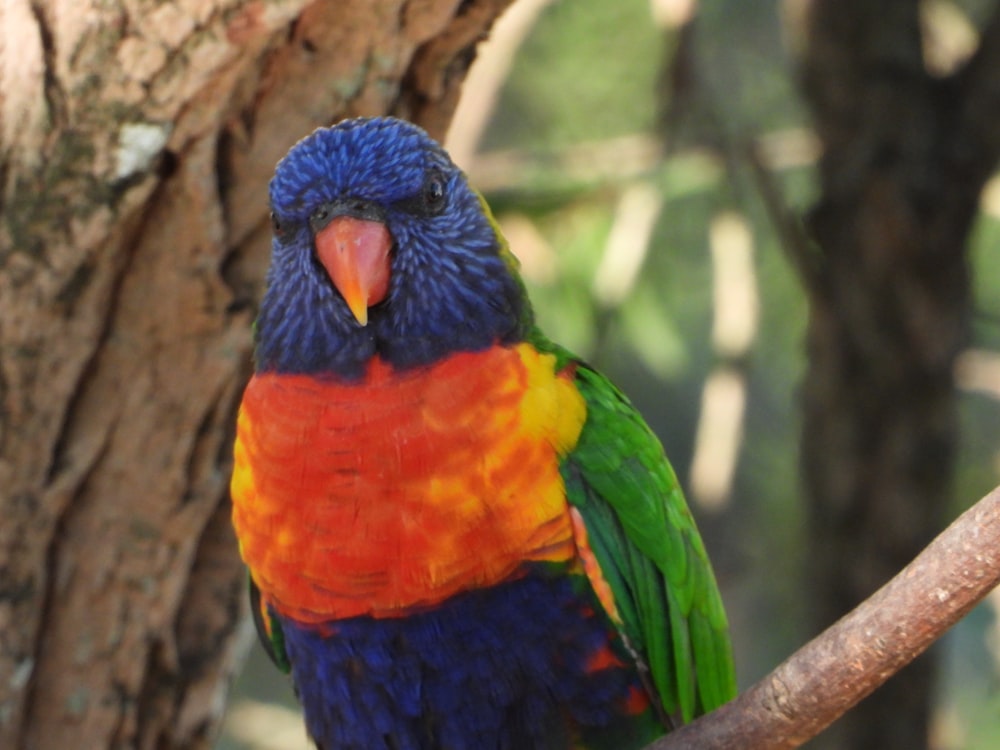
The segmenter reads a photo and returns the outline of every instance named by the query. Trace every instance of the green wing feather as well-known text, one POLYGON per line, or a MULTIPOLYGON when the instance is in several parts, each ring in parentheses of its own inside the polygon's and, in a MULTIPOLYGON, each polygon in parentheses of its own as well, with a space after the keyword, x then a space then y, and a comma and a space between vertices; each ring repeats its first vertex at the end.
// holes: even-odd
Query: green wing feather
POLYGON ((593 552, 613 594, 625 637, 648 669, 667 714, 680 716, 684 722, 729 700, 735 695, 736 685, 726 617, 704 546, 675 476, 656 437, 624 395, 608 380, 535 331, 531 342, 540 349, 556 355, 558 367, 575 365, 575 383, 586 403, 587 416, 580 438, 561 466, 569 502, 578 509, 586 527, 593 552))
POLYGON ((259 589, 252 578, 248 576, 249 584, 249 595, 253 620, 258 637, 265 651, 276 666, 286 674, 290 673, 291 667, 284 645, 284 636, 280 621, 262 599, 259 589))

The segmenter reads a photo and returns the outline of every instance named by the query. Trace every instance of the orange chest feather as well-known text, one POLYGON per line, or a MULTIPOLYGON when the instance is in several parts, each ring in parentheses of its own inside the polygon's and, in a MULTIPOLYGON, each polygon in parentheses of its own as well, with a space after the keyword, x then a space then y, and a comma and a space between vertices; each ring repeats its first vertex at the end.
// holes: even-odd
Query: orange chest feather
POLYGON ((559 456, 573 446, 584 421, 585 407, 567 375, 555 373, 553 358, 524 345, 455 355, 434 367, 398 374, 379 361, 373 362, 363 383, 351 384, 319 381, 308 376, 256 375, 246 389, 239 418, 232 489, 234 520, 242 553, 264 595, 281 613, 309 623, 366 614, 389 617, 415 607, 430 606, 462 590, 496 583, 512 576, 525 561, 566 561, 575 555, 573 529, 558 468, 559 456))

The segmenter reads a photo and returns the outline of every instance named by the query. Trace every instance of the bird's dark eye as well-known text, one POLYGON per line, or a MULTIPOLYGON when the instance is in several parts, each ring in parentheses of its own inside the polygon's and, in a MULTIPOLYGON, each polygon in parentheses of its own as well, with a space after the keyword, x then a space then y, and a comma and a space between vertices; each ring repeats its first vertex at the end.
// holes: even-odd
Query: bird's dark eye
POLYGON ((430 174, 427 179, 424 186, 424 202, 429 213, 436 213, 443 209, 445 201, 445 177, 440 173, 435 171, 430 174))
POLYGON ((270 214, 270 219, 273 233, 276 237, 280 237, 285 233, 285 228, 283 223, 276 213, 272 211, 270 214))
POLYGON ((447 186, 447 177, 440 169, 432 168, 425 175, 420 189, 393 204, 394 208, 419 217, 428 217, 441 213, 445 207, 447 202, 446 190, 447 186))

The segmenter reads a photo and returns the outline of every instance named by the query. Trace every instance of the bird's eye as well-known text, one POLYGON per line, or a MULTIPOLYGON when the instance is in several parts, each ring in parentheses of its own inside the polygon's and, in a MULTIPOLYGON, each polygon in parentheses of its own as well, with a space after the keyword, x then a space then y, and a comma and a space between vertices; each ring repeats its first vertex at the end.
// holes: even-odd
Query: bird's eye
POLYGON ((270 218, 273 234, 277 237, 281 237, 284 233, 285 230, 284 225, 280 218, 272 211, 270 214, 270 218))
POLYGON ((430 175, 425 184, 424 189, 424 201, 429 212, 434 213, 438 212, 444 207, 445 199, 445 181, 444 176, 439 173, 435 172, 430 175))

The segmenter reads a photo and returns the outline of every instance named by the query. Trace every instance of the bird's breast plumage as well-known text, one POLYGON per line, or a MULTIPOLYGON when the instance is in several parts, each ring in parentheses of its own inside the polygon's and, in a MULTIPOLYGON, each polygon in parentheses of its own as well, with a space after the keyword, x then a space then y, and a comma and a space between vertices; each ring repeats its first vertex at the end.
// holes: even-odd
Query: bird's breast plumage
POLYGON ((455 354, 432 366, 397 371, 375 358, 361 381, 326 380, 312 376, 259 372, 246 388, 239 417, 232 492, 235 524, 241 551, 263 596, 278 613, 304 623, 319 623, 361 615, 392 617, 433 606, 462 591, 490 586, 515 577, 526 563, 575 561, 574 533, 558 461, 575 444, 585 418, 585 406, 568 371, 557 372, 554 357, 521 344, 455 354))

